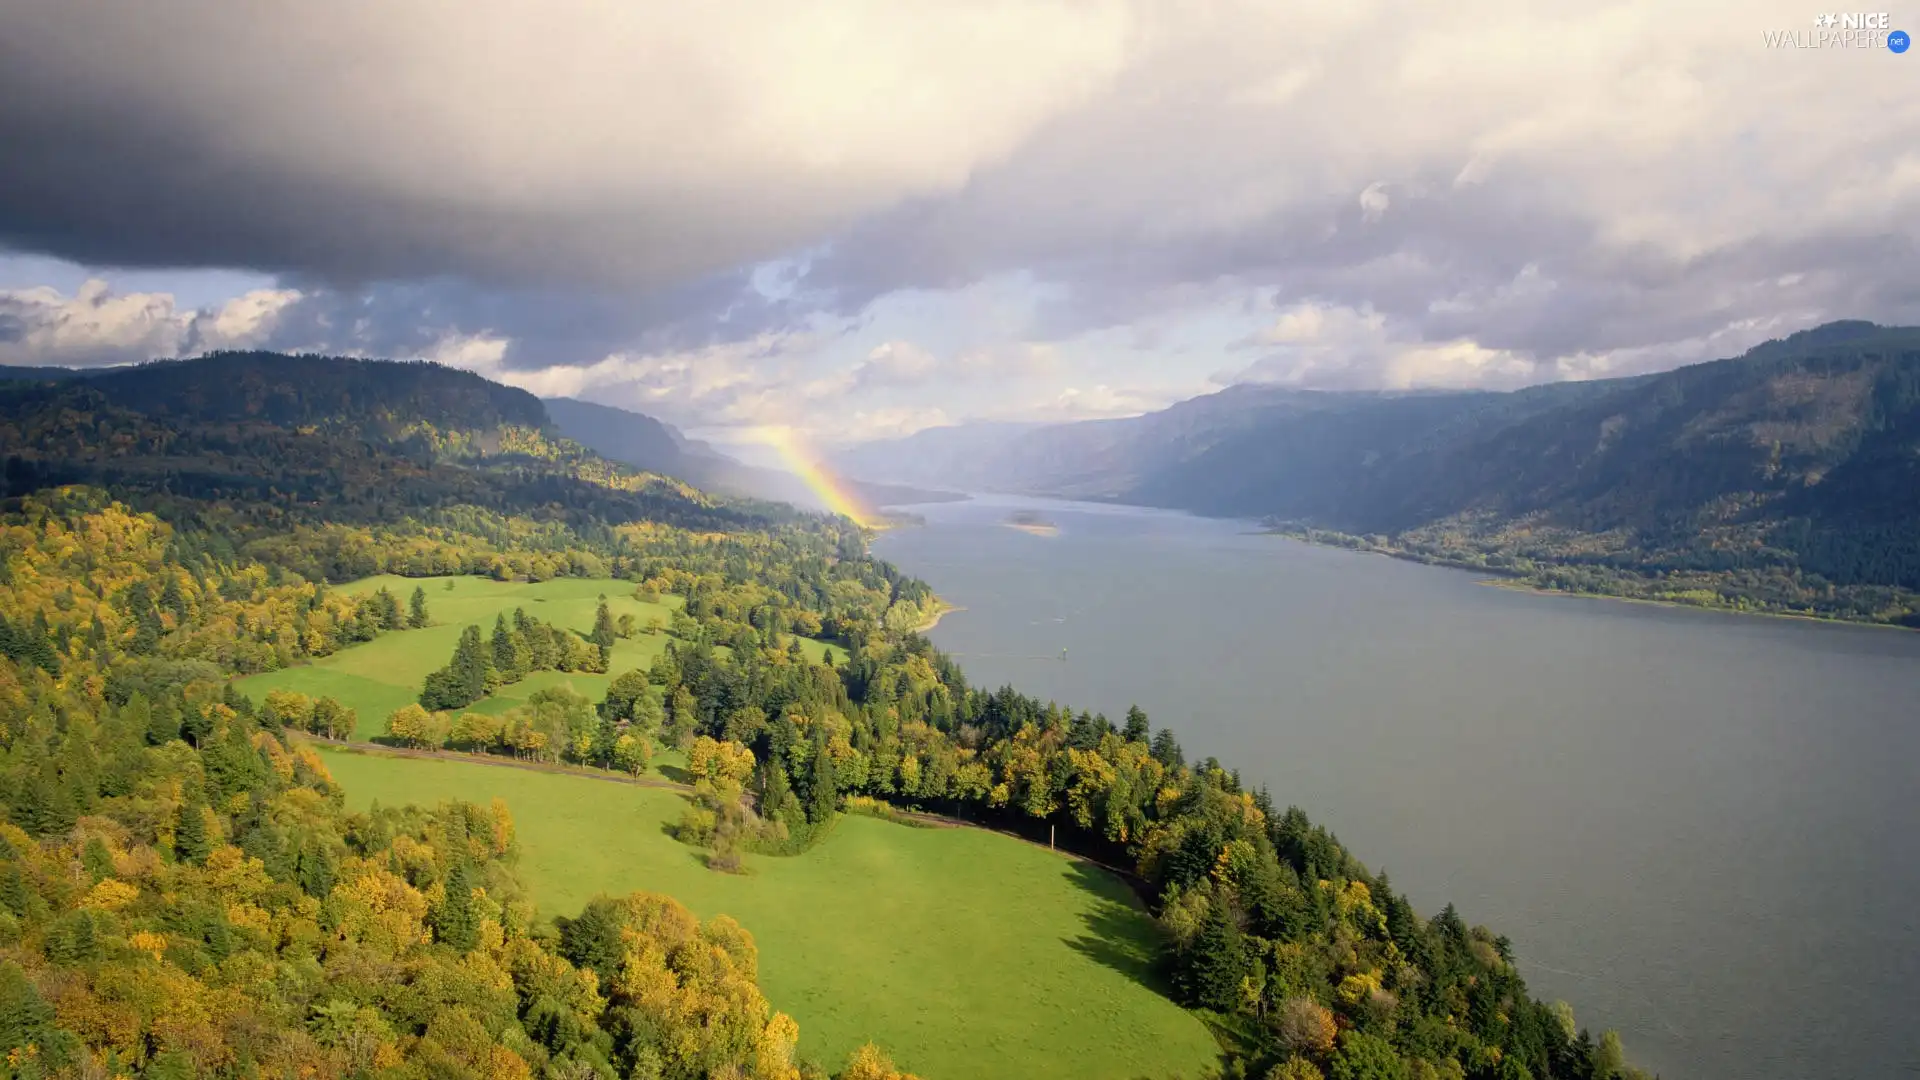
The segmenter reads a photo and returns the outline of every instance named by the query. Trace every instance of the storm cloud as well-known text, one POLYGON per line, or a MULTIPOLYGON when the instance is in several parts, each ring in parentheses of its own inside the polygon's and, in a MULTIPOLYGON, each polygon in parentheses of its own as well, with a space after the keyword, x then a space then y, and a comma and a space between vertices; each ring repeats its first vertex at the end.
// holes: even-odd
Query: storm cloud
POLYGON ((1831 317, 1920 322, 1920 61, 1876 48, 1769 48, 1766 33, 1803 30, 1814 13, 1775 3, 1531 5, 1480 0, 1456 5, 1058 2, 631 5, 408 1, 327 4, 15 0, 0 15, 0 245, 105 267, 220 267, 258 272, 262 286, 221 304, 179 311, 160 295, 13 289, 0 296, 0 361, 98 362, 236 343, 443 358, 511 380, 726 425, 800 407, 841 431, 840 417, 1105 416, 1244 378, 1329 386, 1496 385, 1644 370, 1720 355, 1831 317), (978 377, 989 357, 1038 357, 1009 380, 978 377))

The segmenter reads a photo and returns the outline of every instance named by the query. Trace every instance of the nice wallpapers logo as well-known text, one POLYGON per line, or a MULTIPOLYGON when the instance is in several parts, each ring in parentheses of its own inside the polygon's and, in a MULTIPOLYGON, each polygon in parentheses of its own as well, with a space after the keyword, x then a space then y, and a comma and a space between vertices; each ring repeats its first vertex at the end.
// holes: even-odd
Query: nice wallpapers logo
POLYGON ((1905 30, 1893 30, 1889 12, 1846 12, 1820 14, 1812 17, 1812 29, 1781 29, 1762 31, 1767 47, 1778 49, 1828 49, 1832 48, 1883 49, 1895 54, 1905 53, 1910 46, 1910 35, 1905 30))

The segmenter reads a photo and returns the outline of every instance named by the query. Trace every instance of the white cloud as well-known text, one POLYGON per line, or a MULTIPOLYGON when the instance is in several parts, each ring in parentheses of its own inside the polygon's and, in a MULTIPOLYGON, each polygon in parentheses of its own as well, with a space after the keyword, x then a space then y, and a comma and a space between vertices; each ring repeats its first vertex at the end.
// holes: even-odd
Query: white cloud
POLYGON ((1208 384, 1139 388, 1122 388, 1099 384, 1085 387, 1069 386, 1049 400, 994 418, 1058 421, 1114 418, 1138 415, 1163 408, 1177 401, 1217 389, 1215 385, 1208 384))
POLYGON ((114 293, 104 280, 94 278, 81 283, 70 297, 48 287, 0 291, 0 364, 94 366, 139 362, 221 349, 254 347, 268 339, 282 313, 301 298, 296 290, 275 289, 251 291, 220 304, 197 309, 178 307, 170 293, 114 293))
POLYGON ((874 348, 852 374, 852 387, 899 385, 910 385, 925 382, 940 366, 938 360, 928 351, 909 341, 888 341, 874 348))
POLYGON ((844 445, 876 439, 906 436, 924 429, 950 425, 953 421, 944 410, 936 406, 901 406, 852 411, 845 423, 837 424, 829 431, 821 433, 821 442, 826 445, 844 445))
POLYGON ((556 369, 527 373, 512 373, 503 371, 504 361, 512 340, 502 336, 485 333, 453 333, 443 337, 422 355, 422 359, 475 372, 484 376, 517 385, 514 379, 526 376, 541 377, 556 369))
POLYGON ((1357 200, 1362 212, 1362 220, 1370 224, 1378 222, 1385 214, 1392 203, 1383 183, 1374 182, 1361 192, 1357 200))

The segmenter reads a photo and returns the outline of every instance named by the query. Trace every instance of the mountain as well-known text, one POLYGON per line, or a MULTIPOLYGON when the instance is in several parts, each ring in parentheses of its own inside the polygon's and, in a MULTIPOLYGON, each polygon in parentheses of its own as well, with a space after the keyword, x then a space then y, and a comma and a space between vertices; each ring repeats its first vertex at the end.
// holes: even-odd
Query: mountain
POLYGON ((544 398, 547 414, 560 433, 606 457, 646 470, 696 481, 696 475, 741 466, 738 462, 713 450, 707 443, 687 439, 677 428, 644 414, 571 398, 544 398))
MULTIPOLYGON (((641 413, 571 398, 545 400, 548 414, 561 434, 609 459, 686 481, 698 487, 825 510, 817 495, 798 477, 781 471, 750 466, 717 451, 704 442, 688 439, 673 426, 641 413)), ((852 480, 849 485, 870 504, 877 507, 956 500, 965 497, 948 491, 932 491, 904 485, 852 480)))
POLYGON ((0 383, 0 456, 6 463, 0 494, 17 495, 66 483, 107 487, 151 506, 206 514, 209 504, 268 530, 292 526, 325 505, 329 517, 376 520, 461 506, 582 523, 653 521, 714 530, 764 524, 787 513, 781 508, 716 497, 668 478, 615 465, 555 435, 542 402, 528 393, 441 365, 258 353, 221 353, 199 358, 0 383))
POLYGON ((1726 603, 1871 618, 1904 618, 1920 574, 1920 330, 1842 321, 1761 345, 1743 355, 1649 376, 1539 386, 1513 392, 1325 393, 1253 386, 1236 387, 1141 417, 1036 428, 987 439, 968 429, 940 429, 849 454, 851 464, 893 462, 889 477, 999 491, 1121 501, 1218 515, 1269 518, 1299 529, 1372 536, 1372 547, 1447 561, 1517 570, 1533 581, 1645 595, 1710 592, 1726 603), (1678 574, 1687 589, 1646 584, 1678 574), (1574 568, 1555 577, 1540 567, 1574 568))

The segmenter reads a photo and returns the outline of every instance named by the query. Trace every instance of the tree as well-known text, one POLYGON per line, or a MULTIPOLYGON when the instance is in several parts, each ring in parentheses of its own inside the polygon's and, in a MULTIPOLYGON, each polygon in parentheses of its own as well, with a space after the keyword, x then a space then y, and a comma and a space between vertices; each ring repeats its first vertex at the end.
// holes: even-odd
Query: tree
POLYGON ((1350 1029, 1341 1035, 1339 1048, 1329 1063, 1328 1080, 1409 1080, 1409 1068, 1390 1043, 1379 1037, 1350 1029))
POLYGON ((1226 903, 1217 896, 1209 907, 1205 922, 1186 959, 1186 980, 1190 997, 1196 1004, 1222 1012, 1232 1012, 1240 1006, 1242 999, 1242 983, 1251 970, 1244 937, 1226 903))
POLYGON ((315 733, 331 739, 341 739, 351 737, 357 725, 357 712, 344 706, 333 697, 323 697, 314 702, 310 718, 311 730, 315 733))
POLYGON ((462 708, 485 695, 494 670, 477 625, 469 625, 462 633, 449 664, 428 676, 419 699, 420 706, 436 711, 462 708))
POLYGON ((371 600, 372 616, 381 630, 395 630, 405 626, 397 599, 387 588, 383 587, 376 591, 371 600))
POLYGON ((43 836, 51 836, 65 833, 73 827, 78 817, 72 794, 66 785, 61 782, 56 763, 50 758, 44 758, 30 781, 23 802, 21 817, 28 830, 43 836))
POLYGON ((698 704, 692 693, 684 686, 674 688, 670 701, 667 718, 667 726, 662 733, 663 741, 669 746, 680 747, 692 738, 698 726, 698 704))
POLYGON ((415 629, 423 628, 429 625, 430 619, 426 594, 422 586, 417 586, 411 595, 409 609, 408 626, 415 629))
POLYGON ((1124 736, 1128 742, 1147 743, 1151 736, 1148 715, 1136 705, 1130 705, 1127 711, 1123 731, 1124 736))
POLYGON ((205 817, 206 811, 203 805, 190 800, 181 803, 176 812, 174 846, 175 855, 181 860, 198 865, 204 862, 211 851, 205 817))
POLYGON ((1622 1072, 1625 1065, 1625 1058, 1620 1037, 1615 1030, 1607 1030, 1603 1034, 1593 1057, 1594 1066, 1593 1075, 1601 1080, 1609 1080, 1622 1072))
POLYGON ((813 768, 808 782, 807 815, 809 821, 817 826, 831 820, 838 808, 838 783, 833 756, 823 740, 816 740, 813 749, 813 768))
MULTIPOLYGON (((44 1064, 63 1065, 71 1053, 73 1036, 59 1028, 55 1009, 46 1002, 24 970, 11 959, 0 960, 0 1046, 17 1055, 23 1047, 33 1046, 44 1064)), ((30 1063, 26 1069, 10 1074, 24 1077, 46 1075, 30 1063)), ((7 1068, 0 1063, 0 1071, 7 1068)))
POLYGON ((445 898, 432 914, 432 922, 436 939, 462 953, 470 951, 477 942, 480 918, 475 908, 471 875, 465 860, 455 863, 445 883, 445 898))
POLYGON ((846 1068, 839 1075, 839 1080, 918 1080, 914 1075, 900 1071, 888 1055, 874 1043, 869 1042, 858 1048, 850 1057, 846 1068))
POLYGON ((1283 1045, 1294 1053, 1315 1057, 1323 1056, 1333 1049, 1337 1030, 1333 1013, 1310 998, 1296 995, 1287 999, 1276 1012, 1274 1019, 1275 1034, 1283 1045))
POLYGON ((448 725, 443 715, 429 712, 418 704, 410 704, 389 714, 386 723, 386 735, 392 740, 406 746, 421 748, 436 748, 444 744, 448 733, 448 725))
POLYGON ((636 669, 622 673, 610 682, 605 696, 599 707, 600 716, 611 722, 633 720, 636 703, 643 697, 650 697, 650 681, 646 672, 636 669))
POLYGON ((637 777, 644 773, 651 759, 652 749, 650 740, 643 735, 628 733, 619 736, 614 742, 612 755, 614 766, 637 777))
POLYGON ((522 637, 509 627, 503 614, 496 617, 496 623, 491 636, 491 662, 503 681, 508 683, 517 682, 529 672, 530 658, 527 647, 522 637))
POLYGON ((603 649, 609 649, 617 639, 618 635, 616 627, 604 595, 598 605, 592 630, 587 639, 603 649))
POLYGON ((1184 765, 1184 754, 1176 738, 1170 729, 1162 728, 1155 735, 1151 744, 1151 756, 1166 768, 1177 769, 1184 765))

